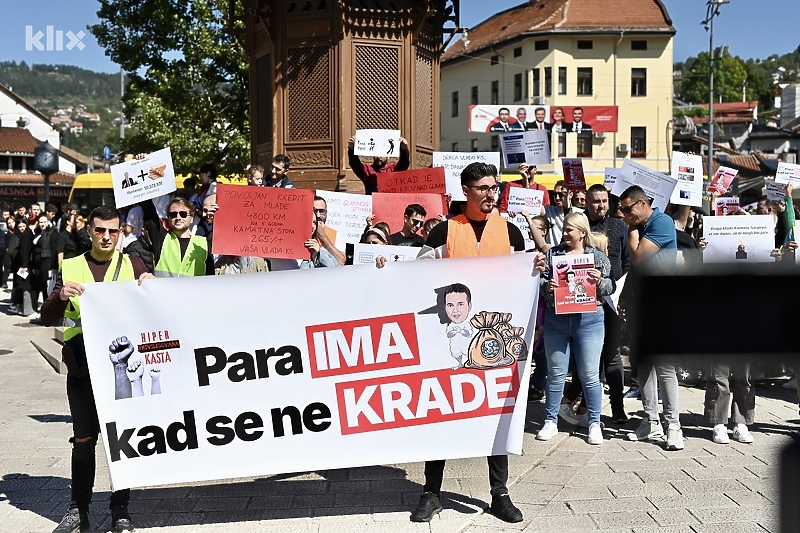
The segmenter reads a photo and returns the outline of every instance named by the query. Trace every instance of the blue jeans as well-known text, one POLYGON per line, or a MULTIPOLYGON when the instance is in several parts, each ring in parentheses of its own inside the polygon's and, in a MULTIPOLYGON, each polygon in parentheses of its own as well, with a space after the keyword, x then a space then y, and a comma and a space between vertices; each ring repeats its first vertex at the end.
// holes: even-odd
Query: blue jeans
POLYGON ((602 388, 599 378, 599 367, 604 338, 604 315, 603 308, 599 307, 596 313, 580 313, 557 315, 554 309, 549 308, 545 310, 544 338, 548 372, 545 405, 548 419, 557 423, 559 407, 564 390, 564 385, 569 366, 570 353, 574 354, 578 375, 582 383, 588 411, 589 424, 599 422, 602 408, 602 388))

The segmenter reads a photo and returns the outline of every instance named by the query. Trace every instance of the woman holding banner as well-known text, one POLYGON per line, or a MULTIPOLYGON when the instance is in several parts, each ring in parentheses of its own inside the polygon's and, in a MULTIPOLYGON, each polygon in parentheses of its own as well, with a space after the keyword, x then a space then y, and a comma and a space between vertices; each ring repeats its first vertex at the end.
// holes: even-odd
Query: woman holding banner
POLYGON ((574 354, 578 373, 581 380, 588 409, 589 432, 588 444, 602 445, 603 437, 600 422, 600 414, 602 407, 602 388, 599 378, 600 357, 604 339, 604 313, 602 305, 603 299, 615 291, 615 283, 611 275, 611 265, 606 255, 596 248, 587 217, 582 213, 568 213, 564 220, 562 244, 548 250, 541 288, 546 300, 544 327, 545 334, 544 338, 548 375, 546 390, 546 419, 542 428, 536 435, 537 440, 549 440, 558 433, 557 424, 566 375, 569 365, 570 353, 574 354), (555 290, 559 284, 555 265, 562 256, 592 253, 595 267, 587 270, 588 282, 595 285, 597 308, 595 312, 557 314, 555 310, 555 290))

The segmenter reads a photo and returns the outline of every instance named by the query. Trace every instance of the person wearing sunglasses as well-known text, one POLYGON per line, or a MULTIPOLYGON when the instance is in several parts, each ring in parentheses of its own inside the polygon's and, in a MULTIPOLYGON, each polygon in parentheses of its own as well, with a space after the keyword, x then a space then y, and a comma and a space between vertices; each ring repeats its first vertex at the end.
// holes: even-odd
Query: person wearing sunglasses
POLYGON ((398 232, 390 235, 391 242, 395 245, 418 247, 422 247, 425 241, 418 233, 424 224, 427 213, 424 207, 419 204, 410 204, 405 208, 404 215, 404 221, 402 229, 398 232))
MULTIPOLYGON (((68 369, 67 388, 73 431, 71 458, 71 499, 67 513, 54 531, 58 533, 83 531, 89 528, 89 511, 95 475, 95 450, 100 430, 87 362, 80 315, 80 297, 88 283, 139 280, 139 285, 146 279, 153 279, 140 259, 118 252, 116 246, 120 236, 120 213, 111 206, 105 205, 93 210, 89 216, 88 225, 92 248, 88 253, 64 260, 54 288, 41 308, 42 325, 52 326, 64 318, 64 344, 62 355, 68 369)), ((114 532, 134 531, 134 527, 128 509, 130 489, 113 491, 110 496, 111 526, 114 532)), ((122 397, 131 397, 135 370, 130 368, 128 360, 122 361, 111 356, 114 369, 116 386, 122 397)), ((111 303, 110 310, 117 311, 111 303)))
POLYGON ((206 238, 192 234, 191 228, 195 212, 192 203, 181 197, 176 197, 169 202, 167 211, 169 227, 168 233, 161 225, 151 224, 147 227, 152 243, 156 277, 167 277, 214 275, 214 264, 213 257, 209 252, 208 242, 206 238))

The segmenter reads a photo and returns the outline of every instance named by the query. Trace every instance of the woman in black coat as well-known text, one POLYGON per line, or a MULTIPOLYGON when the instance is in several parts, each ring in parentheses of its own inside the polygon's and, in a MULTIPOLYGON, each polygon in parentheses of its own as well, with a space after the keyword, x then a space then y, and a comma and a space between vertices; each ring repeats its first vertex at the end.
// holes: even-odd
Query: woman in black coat
POLYGON ((17 221, 16 234, 19 240, 17 251, 12 261, 13 282, 13 286, 11 298, 12 305, 10 309, 12 313, 24 314, 24 292, 30 292, 32 287, 31 282, 30 262, 34 236, 32 231, 28 228, 27 219, 22 218, 17 221))

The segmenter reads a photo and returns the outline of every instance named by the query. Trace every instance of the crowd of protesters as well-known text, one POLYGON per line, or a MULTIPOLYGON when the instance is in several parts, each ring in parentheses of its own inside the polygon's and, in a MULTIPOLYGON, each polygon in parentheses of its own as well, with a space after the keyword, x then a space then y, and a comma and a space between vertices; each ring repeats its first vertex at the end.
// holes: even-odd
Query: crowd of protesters
MULTIPOLYGON (((706 242, 702 237, 702 209, 670 205, 664 212, 651 206, 647 193, 635 185, 616 198, 602 185, 570 191, 562 180, 551 191, 535 181, 536 167, 520 166, 520 180, 504 184, 495 166, 473 162, 461 174, 466 202, 448 201, 447 213, 430 213, 419 203, 406 206, 402 228, 394 233, 386 222, 367 217, 360 243, 420 247, 418 259, 490 255, 528 251, 541 275, 539 312, 532 350, 534 366, 528 393, 529 401, 545 400, 546 416, 535 438, 548 441, 559 432, 559 422, 586 428, 587 443, 600 446, 604 441, 603 423, 625 424, 633 411, 623 399, 640 398, 644 414, 638 427, 624 437, 631 441, 662 440, 667 451, 683 449, 678 385, 705 386, 709 438, 718 444, 755 442, 749 427, 755 422, 755 379, 762 370, 766 376, 787 375, 786 366, 766 363, 760 370, 734 361, 718 361, 706 368, 637 360, 624 343, 627 274, 640 268, 674 269, 679 263, 701 263, 706 242), (589 254, 595 259, 587 280, 596 287, 597 305, 595 312, 559 314, 554 311, 555 267, 560 255, 589 254), (543 192, 541 212, 521 211, 533 247, 528 249, 508 207, 510 191, 518 186, 543 192), (611 417, 601 414, 604 384, 610 397, 611 417), (631 371, 627 393, 621 354, 629 356, 631 371), (664 427, 657 408, 663 403, 664 427), (508 222, 498 215, 509 213, 508 222)), ((3 254, 0 284, 11 292, 9 312, 24 315, 48 325, 63 319, 75 351, 82 349, 79 312, 74 311, 82 282, 107 281, 112 262, 124 262, 125 279, 242 274, 284 270, 340 267, 352 263, 353 249, 337 249, 335 235, 327 225, 327 201, 316 195, 305 244, 309 256, 297 260, 213 254, 217 169, 209 163, 199 170, 199 180, 190 181, 168 198, 131 206, 122 213, 106 206, 86 215, 67 202, 58 208, 36 204, 2 212, 6 230, 1 232, 3 254), (85 262, 92 274, 75 274, 85 262)), ((70 510, 55 532, 79 531, 87 524, 91 485, 86 479, 95 464, 82 459, 93 453, 100 428, 76 425, 73 443, 73 490, 70 510)), ((761 199, 750 209, 740 209, 728 215, 771 214, 775 221, 775 259, 793 258, 797 243, 792 230, 796 216, 789 186, 784 201, 761 199)), ((523 513, 512 504, 506 484, 509 469, 505 456, 488 458, 492 499, 490 511, 504 522, 521 522, 523 513)), ((399 162, 377 157, 368 165, 353 154, 353 138, 348 145, 349 164, 369 194, 377 191, 377 175, 409 168, 408 143, 401 138, 399 162)), ((445 461, 429 461, 425 466, 426 486, 411 520, 426 522, 442 509, 439 493, 445 461)), ((243 170, 250 186, 292 188, 290 157, 280 154, 273 158, 269 174, 263 166, 253 165, 243 170)), ((68 391, 73 419, 91 418, 94 404, 81 385, 89 376, 70 373, 68 391)), ((128 507, 129 491, 112 492, 112 522, 118 531, 133 530, 128 507)))

